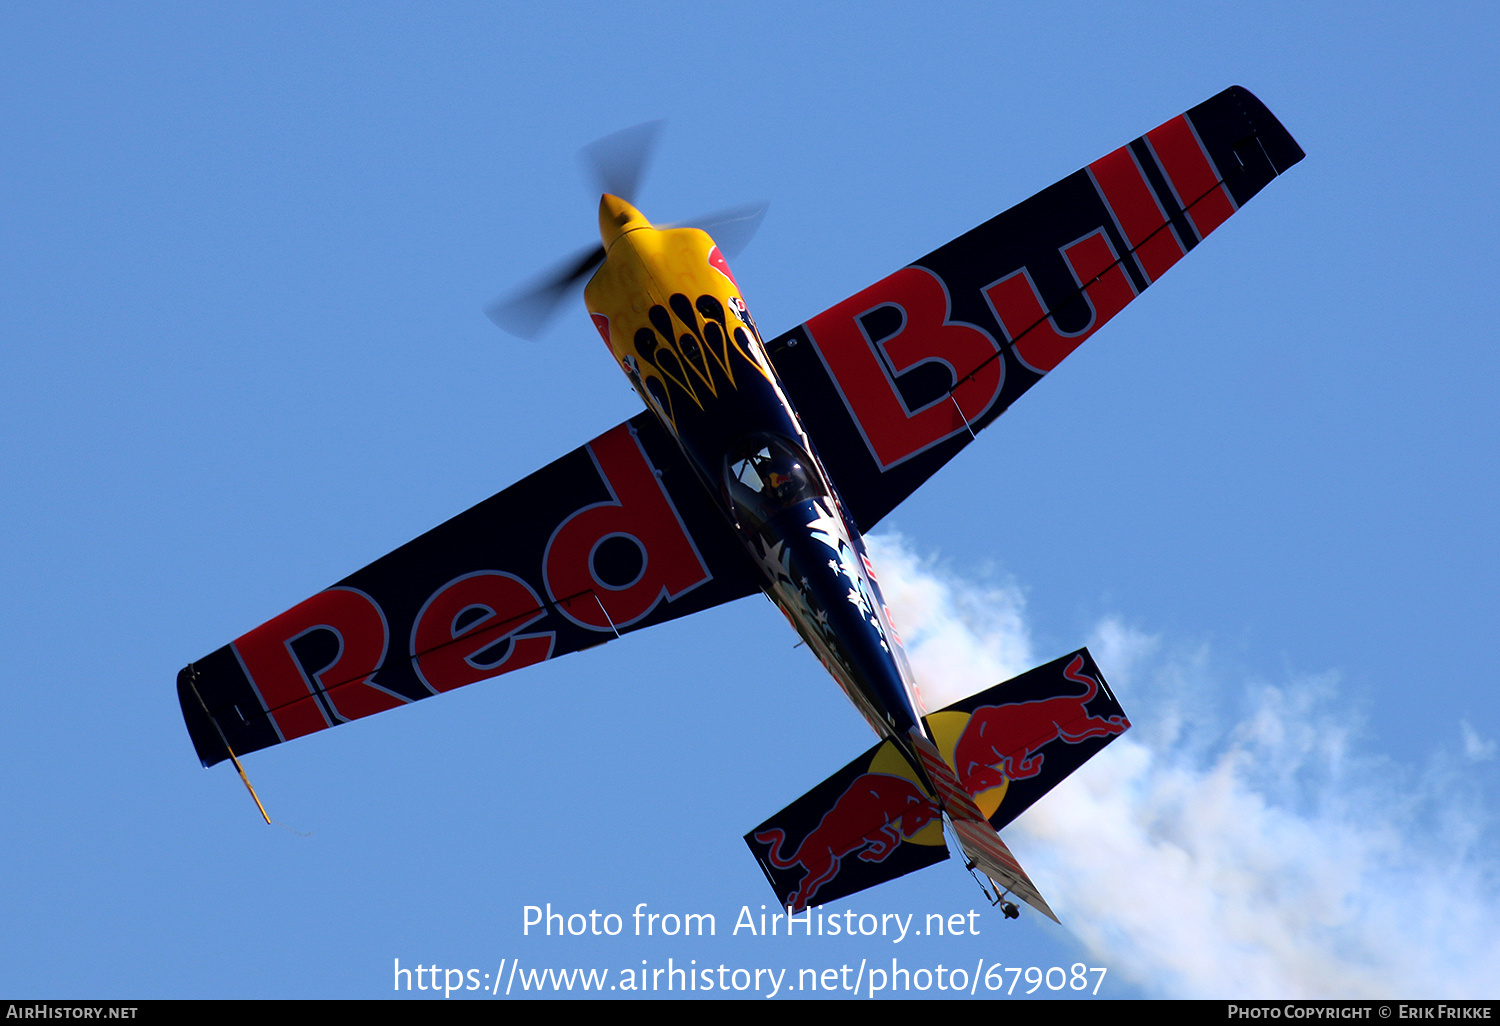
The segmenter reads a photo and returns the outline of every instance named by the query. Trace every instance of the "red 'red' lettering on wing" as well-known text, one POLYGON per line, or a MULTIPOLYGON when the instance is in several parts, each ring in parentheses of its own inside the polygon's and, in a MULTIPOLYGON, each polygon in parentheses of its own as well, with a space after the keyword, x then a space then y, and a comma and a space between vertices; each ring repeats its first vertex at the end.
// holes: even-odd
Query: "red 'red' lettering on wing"
POLYGON ((1049 372, 1079 345, 1135 298, 1135 292, 1102 228, 1062 248, 1061 252, 1079 285, 1090 312, 1089 324, 1078 332, 1060 331, 1044 307, 1042 299, 1025 268, 1005 276, 983 289, 985 297, 1006 332, 1014 341, 1014 352, 1026 366, 1040 373, 1049 372))
POLYGON ((622 634, 754 593, 762 580, 670 435, 649 413, 640 414, 371 563, 311 599, 187 666, 179 673, 176 690, 199 759, 207 765, 354 719, 605 642, 614 636, 609 617, 622 634))
POLYGON ((316 595, 237 639, 232 647, 282 739, 298 737, 338 723, 389 709, 408 701, 372 683, 373 672, 383 663, 389 634, 382 610, 368 595, 357 589, 337 585, 316 595))
POLYGON ((532 588, 513 574, 494 571, 477 571, 450 581, 429 598, 418 615, 412 637, 412 652, 417 675, 434 691, 447 691, 542 661, 551 656, 555 635, 553 630, 524 635, 517 632, 547 615, 544 607, 532 588))
POLYGON ((967 428, 965 422, 978 419, 996 399, 1003 383, 1004 363, 994 358, 1000 348, 989 333, 971 324, 949 321, 949 298, 942 280, 923 267, 906 267, 811 319, 805 327, 875 458, 883 468, 892 466, 967 428), (924 406, 912 410, 899 392, 896 379, 919 366, 933 362, 944 364, 957 388, 924 406), (871 339, 866 326, 866 317, 887 306, 900 312, 900 327, 883 338, 871 339))
POLYGON ((608 631, 630 625, 647 615, 664 598, 674 598, 711 579, 694 542, 628 426, 621 425, 594 440, 588 448, 598 470, 615 499, 578 509, 560 524, 549 540, 544 561, 546 587, 561 611, 573 621, 592 630, 608 631), (639 568, 632 581, 608 580, 599 573, 598 556, 605 544, 636 546, 639 568))

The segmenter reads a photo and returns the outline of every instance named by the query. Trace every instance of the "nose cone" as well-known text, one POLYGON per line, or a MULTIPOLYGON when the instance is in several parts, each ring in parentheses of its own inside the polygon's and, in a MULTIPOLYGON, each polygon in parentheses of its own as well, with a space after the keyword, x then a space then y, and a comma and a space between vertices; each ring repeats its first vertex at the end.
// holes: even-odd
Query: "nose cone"
POLYGON ((607 251, 620 236, 635 229, 652 227, 651 223, 632 205, 619 197, 609 194, 604 194, 601 199, 598 218, 602 244, 607 251))

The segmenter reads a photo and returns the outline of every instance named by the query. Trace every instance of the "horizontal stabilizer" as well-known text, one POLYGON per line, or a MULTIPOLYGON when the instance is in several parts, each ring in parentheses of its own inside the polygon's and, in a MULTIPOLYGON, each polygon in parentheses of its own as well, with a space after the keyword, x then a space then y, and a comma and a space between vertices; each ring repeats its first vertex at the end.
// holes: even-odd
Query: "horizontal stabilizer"
POLYGON ((957 777, 957 782, 996 829, 1003 828, 1034 802, 1131 726, 1086 647, 927 716, 926 722, 940 752, 957 777))
POLYGON ((948 852, 942 829, 942 811, 896 745, 884 740, 800 798, 744 836, 782 905, 795 913, 814 903, 825 903, 948 859, 948 852))

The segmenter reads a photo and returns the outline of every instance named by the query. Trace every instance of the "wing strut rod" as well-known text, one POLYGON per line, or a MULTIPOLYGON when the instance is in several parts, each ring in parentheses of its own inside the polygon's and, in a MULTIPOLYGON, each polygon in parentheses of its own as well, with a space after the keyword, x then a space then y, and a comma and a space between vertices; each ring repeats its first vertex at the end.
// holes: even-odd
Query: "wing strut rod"
POLYGON ((596 602, 601 610, 614 633, 617 639, 621 637, 620 633, 596 592, 590 592, 596 600, 596 602))
POLYGON ((974 431, 957 400, 954 390, 948 393, 950 399, 953 403, 972 439, 977 439, 977 435, 974 431))
POLYGON ((209 711, 196 686, 196 668, 191 668, 189 676, 189 683, 200 706, 208 717, 231 759, 235 768, 266 823, 270 825, 272 821, 263 806, 241 765, 237 757, 230 746, 216 720, 209 711))
POLYGON ((244 784, 266 823, 270 826, 272 822, 237 758, 226 742, 226 748, 241 779, 244 784))

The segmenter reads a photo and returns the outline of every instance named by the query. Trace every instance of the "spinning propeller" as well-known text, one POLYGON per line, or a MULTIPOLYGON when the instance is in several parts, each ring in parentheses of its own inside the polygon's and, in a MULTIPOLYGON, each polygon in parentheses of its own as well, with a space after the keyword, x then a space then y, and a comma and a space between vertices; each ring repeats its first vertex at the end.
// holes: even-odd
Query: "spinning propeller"
MULTIPOLYGON (((532 341, 539 337, 563 305, 586 282, 605 259, 605 249, 597 243, 574 254, 528 284, 492 302, 484 310, 492 322, 509 333, 532 341)), ((616 195, 632 204, 663 123, 658 120, 628 128, 604 137, 584 148, 580 155, 599 193, 616 195)), ((764 202, 729 208, 686 222, 658 227, 695 227, 710 234, 727 260, 736 257, 755 234, 769 205, 764 202)))

